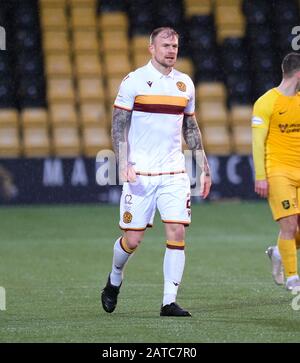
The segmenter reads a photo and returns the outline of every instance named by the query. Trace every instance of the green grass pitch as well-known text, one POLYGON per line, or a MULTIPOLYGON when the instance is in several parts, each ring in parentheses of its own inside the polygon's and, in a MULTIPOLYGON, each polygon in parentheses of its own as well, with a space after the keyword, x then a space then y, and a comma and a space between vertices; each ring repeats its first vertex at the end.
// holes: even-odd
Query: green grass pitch
POLYGON ((118 226, 118 206, 57 206, 0 208, 0 285, 6 290, 6 310, 0 311, 0 342, 140 342, 153 343, 250 342, 300 342, 300 311, 292 309, 291 303, 294 297, 291 293, 273 283, 268 259, 264 253, 265 248, 277 239, 277 226, 273 221, 266 203, 229 203, 207 203, 193 206, 192 225, 187 229, 186 244, 186 266, 182 284, 179 290, 177 302, 192 312, 192 318, 160 318, 159 312, 162 299, 163 283, 162 266, 165 242, 163 225, 157 214, 154 227, 147 231, 145 239, 127 266, 117 308, 113 314, 106 314, 100 305, 99 293, 106 281, 111 265, 113 243, 120 233, 118 226))

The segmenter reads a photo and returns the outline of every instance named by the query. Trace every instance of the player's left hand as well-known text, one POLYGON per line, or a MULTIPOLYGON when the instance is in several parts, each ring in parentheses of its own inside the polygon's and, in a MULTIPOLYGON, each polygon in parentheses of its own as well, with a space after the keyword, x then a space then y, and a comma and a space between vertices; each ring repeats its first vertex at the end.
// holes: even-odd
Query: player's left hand
POLYGON ((200 195, 204 200, 208 196, 212 184, 211 175, 206 173, 202 173, 201 178, 201 188, 200 195))

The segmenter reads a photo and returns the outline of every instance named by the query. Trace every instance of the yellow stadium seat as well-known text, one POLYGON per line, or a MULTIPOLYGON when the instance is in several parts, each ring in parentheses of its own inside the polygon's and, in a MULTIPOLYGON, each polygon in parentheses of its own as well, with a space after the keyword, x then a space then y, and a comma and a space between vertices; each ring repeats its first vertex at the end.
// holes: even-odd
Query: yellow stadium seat
POLYGON ((60 102, 64 103, 69 102, 73 102, 75 101, 75 97, 73 79, 68 78, 62 79, 58 79, 50 78, 52 79, 48 79, 47 86, 48 91, 47 92, 48 101, 51 103, 56 102, 60 102))
POLYGON ((99 27, 100 31, 118 31, 127 32, 128 28, 128 18, 125 12, 121 12, 118 11, 114 12, 104 12, 100 14, 99 19, 99 27))
POLYGON ((65 127, 57 126, 59 127, 53 127, 52 131, 53 133, 53 151, 56 156, 67 157, 72 157, 80 155, 81 151, 81 146, 77 127, 73 126, 65 127))
POLYGON ((179 57, 176 62, 175 67, 175 69, 179 71, 187 74, 191 77, 193 77, 194 73, 194 69, 192 61, 188 58, 187 57, 183 58, 184 57, 179 57))
POLYGON ((48 77, 71 77, 72 73, 72 67, 70 57, 68 54, 48 54, 45 58, 45 63, 46 73, 48 77))
POLYGON ((222 43, 223 40, 227 38, 243 38, 244 36, 245 30, 243 26, 233 26, 230 28, 223 28, 225 29, 220 28, 218 29, 217 34, 217 39, 218 43, 222 43))
POLYGON ((57 8, 52 8, 48 7, 50 8, 41 8, 41 23, 43 30, 66 30, 68 26, 68 25, 65 8, 61 7, 57 8))
POLYGON ((244 16, 240 7, 235 5, 222 5, 224 4, 215 7, 215 19, 217 34, 217 38, 219 42, 228 37, 240 37, 244 35, 245 29, 245 20, 244 16))
POLYGON ((231 125, 250 125, 252 116, 253 106, 251 105, 233 105, 229 113, 229 121, 231 125))
POLYGON ((101 77, 102 73, 102 68, 98 54, 76 54, 74 62, 75 62, 75 70, 78 77, 90 76, 101 77))
POLYGON ((240 7, 232 5, 223 5, 223 4, 219 6, 216 6, 215 11, 215 20, 217 27, 225 27, 229 25, 240 25, 245 23, 245 19, 242 13, 242 11, 240 7))
POLYGON ((106 95, 107 97, 108 105, 113 105, 114 102, 119 90, 120 85, 122 81, 122 78, 117 77, 115 78, 111 78, 107 79, 107 91, 106 95))
POLYGON ((137 35, 136 35, 132 37, 130 47, 131 45, 131 50, 133 54, 142 53, 146 53, 150 58, 150 53, 148 49, 149 45, 149 36, 137 35))
POLYGON ((225 106, 222 102, 218 101, 214 102, 215 101, 204 101, 199 104, 199 109, 197 113, 197 117, 198 121, 202 124, 218 125, 226 125, 227 123, 227 110, 225 106))
POLYGON ((67 4, 67 0, 39 0, 40 7, 43 8, 53 7, 58 8, 65 8, 67 4))
POLYGON ((23 152, 26 157, 44 157, 49 156, 51 151, 48 130, 46 127, 33 127, 29 128, 25 128, 23 131, 23 152))
POLYGON ((224 103, 226 102, 226 89, 223 82, 201 82, 196 85, 196 98, 197 102, 210 101, 220 101, 224 103))
POLYGON ((193 16, 196 15, 208 15, 212 13, 212 4, 211 0, 200 0, 202 1, 196 0, 185 0, 185 13, 187 17, 193 16))
POLYGON ((20 118, 23 128, 40 127, 46 127, 48 123, 48 119, 47 110, 44 108, 26 108, 21 111, 20 118))
POLYGON ((100 79, 98 78, 82 78, 78 79, 78 95, 80 102, 85 101, 99 101, 99 102, 104 100, 104 94, 103 85, 100 79))
POLYGON ((73 30, 78 29, 95 29, 96 27, 96 12, 94 8, 90 7, 72 7, 71 10, 71 25, 73 29, 73 30))
POLYGON ((231 144, 230 135, 227 127, 223 125, 214 126, 210 126, 202 126, 201 129, 205 146, 206 153, 209 154, 223 155, 227 155, 231 153, 231 144))
POLYGON ((88 30, 86 31, 78 30, 80 31, 75 30, 74 32, 73 30, 73 48, 74 52, 78 52, 86 54, 87 52, 92 53, 99 53, 99 45, 96 32, 92 30, 88 30))
POLYGON ((20 156, 21 150, 21 148, 19 138, 19 129, 13 126, 11 127, 5 127, 1 128, 0 137, 0 157, 16 157, 20 156))
POLYGON ((51 120, 52 124, 59 125, 73 125, 77 124, 77 114, 75 108, 75 107, 72 103, 68 103, 64 104, 54 103, 56 104, 50 104, 49 110, 50 120, 51 120))
POLYGON ((238 154, 245 155, 251 154, 252 152, 252 134, 251 125, 249 124, 248 126, 244 125, 238 126, 240 125, 232 126, 232 136, 234 148, 234 152, 238 154))
POLYGON ((68 0, 70 7, 86 7, 95 9, 97 4, 96 5, 97 0, 68 0))
POLYGON ((215 6, 232 6, 240 7, 242 3, 242 0, 214 0, 215 2, 215 6))
POLYGON ((104 54, 113 53, 124 54, 128 54, 129 46, 128 41, 128 37, 126 32, 114 31, 106 31, 103 33, 101 33, 102 40, 101 45, 102 51, 103 49, 104 54))
POLYGON ((151 58, 151 56, 149 52, 147 53, 136 53, 132 54, 132 58, 133 68, 134 69, 141 67, 147 64, 151 58))
POLYGON ((111 149, 111 140, 107 130, 105 127, 97 126, 85 125, 82 131, 83 152, 86 156, 91 157, 95 157, 99 151, 106 149, 111 149))
POLYGON ((69 53, 70 49, 70 42, 69 37, 67 31, 63 30, 59 31, 53 30, 49 31, 44 31, 43 34, 43 48, 46 54, 52 53, 65 54, 69 53))
POLYGON ((17 128, 18 126, 18 121, 19 115, 17 110, 12 108, 8 108, 6 109, 0 109, 0 128, 5 127, 13 127, 17 128))
POLYGON ((120 77, 124 78, 131 70, 131 66, 127 54, 109 54, 104 56, 104 63, 106 75, 108 77, 120 77))
POLYGON ((80 117, 80 121, 82 125, 86 124, 90 125, 99 125, 103 126, 103 127, 108 125, 108 120, 104 103, 94 102, 82 102, 80 105, 80 109, 79 113, 80 117))

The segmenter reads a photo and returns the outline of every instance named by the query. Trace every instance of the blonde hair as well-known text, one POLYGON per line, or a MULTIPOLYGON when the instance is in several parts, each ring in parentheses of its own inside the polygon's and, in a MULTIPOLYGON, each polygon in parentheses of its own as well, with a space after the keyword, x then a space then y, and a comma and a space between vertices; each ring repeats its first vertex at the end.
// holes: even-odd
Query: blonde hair
POLYGON ((165 31, 167 32, 166 37, 167 38, 175 36, 176 37, 179 39, 179 35, 173 28, 169 27, 161 27, 154 29, 150 36, 150 45, 152 45, 153 44, 155 39, 160 33, 165 31))

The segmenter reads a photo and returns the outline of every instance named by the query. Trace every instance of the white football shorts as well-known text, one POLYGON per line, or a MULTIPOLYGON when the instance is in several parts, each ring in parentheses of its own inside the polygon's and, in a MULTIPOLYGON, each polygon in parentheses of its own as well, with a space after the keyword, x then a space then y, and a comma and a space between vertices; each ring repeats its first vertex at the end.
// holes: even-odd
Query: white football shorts
POLYGON ((138 175, 135 183, 124 183, 120 202, 120 228, 124 230, 143 230, 152 225, 157 207, 164 223, 180 223, 185 225, 189 225, 191 221, 190 181, 189 176, 185 173, 170 175, 148 176, 138 175))

